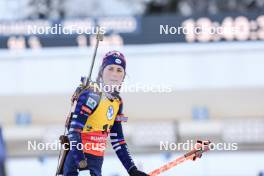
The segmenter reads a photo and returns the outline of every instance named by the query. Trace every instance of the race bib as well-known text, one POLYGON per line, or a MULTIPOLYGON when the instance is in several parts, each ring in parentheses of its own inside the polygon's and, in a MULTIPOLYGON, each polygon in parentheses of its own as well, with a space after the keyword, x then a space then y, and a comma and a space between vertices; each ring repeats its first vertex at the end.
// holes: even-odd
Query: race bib
POLYGON ((82 137, 83 151, 84 153, 88 153, 97 156, 104 156, 104 152, 106 148, 107 136, 109 135, 105 132, 100 131, 96 131, 94 132, 88 132, 82 133, 82 137))

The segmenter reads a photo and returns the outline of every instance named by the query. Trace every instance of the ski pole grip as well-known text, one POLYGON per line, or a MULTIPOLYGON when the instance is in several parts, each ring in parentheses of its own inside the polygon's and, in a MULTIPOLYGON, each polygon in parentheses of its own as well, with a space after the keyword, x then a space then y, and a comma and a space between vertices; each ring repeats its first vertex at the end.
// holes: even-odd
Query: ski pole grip
MULTIPOLYGON (((102 33, 98 32, 96 36, 96 39, 100 41, 104 41, 103 40, 104 35, 102 33)), ((99 29, 100 31, 100 27, 98 27, 99 29)))
POLYGON ((198 146, 194 146, 196 147, 191 151, 185 154, 184 157, 186 157, 186 158, 198 152, 203 153, 209 150, 210 150, 210 146, 209 146, 211 142, 209 141, 197 141, 198 146))
POLYGON ((98 25, 97 26, 97 32, 96 39, 99 41, 103 41, 104 33, 101 33, 100 29, 102 28, 98 25))

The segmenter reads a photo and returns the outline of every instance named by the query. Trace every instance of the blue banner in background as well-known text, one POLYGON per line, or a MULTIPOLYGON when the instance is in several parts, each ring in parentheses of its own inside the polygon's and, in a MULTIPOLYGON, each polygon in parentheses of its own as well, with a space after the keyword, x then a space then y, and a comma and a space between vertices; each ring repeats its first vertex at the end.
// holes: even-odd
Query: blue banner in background
POLYGON ((237 41, 264 40, 264 14, 220 14, 212 16, 199 16, 185 17, 173 15, 153 16, 141 16, 143 17, 127 16, 106 17, 94 18, 70 19, 59 21, 38 20, 32 21, 28 20, 22 21, 4 21, 0 22, 0 48, 31 48, 73 46, 80 47, 92 45, 94 40, 94 34, 98 31, 105 34, 105 44, 110 45, 145 44, 164 43, 187 42, 189 43, 200 42, 237 41), (100 25, 100 30, 95 26, 100 25))

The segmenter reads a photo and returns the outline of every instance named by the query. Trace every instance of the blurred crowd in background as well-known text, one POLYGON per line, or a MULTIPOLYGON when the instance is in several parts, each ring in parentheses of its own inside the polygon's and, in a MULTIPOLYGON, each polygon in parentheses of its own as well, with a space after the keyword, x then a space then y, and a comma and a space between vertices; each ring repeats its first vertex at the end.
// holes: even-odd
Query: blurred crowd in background
POLYGON ((184 16, 195 15, 199 14, 203 15, 210 14, 216 14, 224 12, 227 13, 241 12, 245 13, 252 12, 264 12, 264 0, 188 0, 106 0, 89 0, 89 4, 87 0, 77 0, 73 1, 69 0, 26 0, 22 1, 18 0, 2 0, 0 3, 0 19, 61 19, 73 17, 98 16, 99 15, 139 15, 162 14, 176 14, 184 16))

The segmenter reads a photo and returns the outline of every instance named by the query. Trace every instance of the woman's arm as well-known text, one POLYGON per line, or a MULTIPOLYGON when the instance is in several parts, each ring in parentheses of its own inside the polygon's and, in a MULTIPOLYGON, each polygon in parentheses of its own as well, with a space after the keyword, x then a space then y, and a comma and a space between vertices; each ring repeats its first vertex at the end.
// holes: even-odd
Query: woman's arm
POLYGON ((112 146, 116 153, 119 159, 128 172, 133 167, 135 167, 135 165, 132 159, 128 150, 127 145, 124 138, 123 133, 122 126, 121 122, 117 121, 116 121, 111 129, 110 133, 110 137, 112 146))
POLYGON ((110 131, 110 137, 112 146, 116 153, 119 159, 122 163, 123 165, 126 169, 130 176, 146 176, 148 175, 138 170, 133 161, 130 154, 126 143, 124 138, 122 126, 121 122, 124 121, 128 120, 127 119, 122 113, 122 109, 123 107, 121 103, 119 110, 119 111, 114 124, 110 131))
POLYGON ((90 91, 88 90, 86 91, 85 91, 79 96, 75 110, 73 114, 72 115, 71 121, 69 126, 68 137, 71 144, 71 148, 74 153, 74 158, 77 165, 79 165, 80 161, 84 160, 85 158, 84 154, 82 150, 78 150, 77 145, 82 143, 81 134, 81 133, 86 122, 89 117, 94 111, 95 108, 93 109, 87 105, 87 102, 90 97, 91 100, 91 97, 94 101, 98 101, 98 97, 94 97, 90 95, 90 91))

